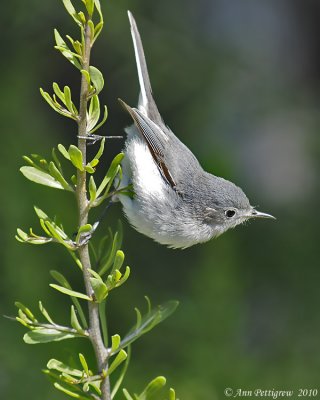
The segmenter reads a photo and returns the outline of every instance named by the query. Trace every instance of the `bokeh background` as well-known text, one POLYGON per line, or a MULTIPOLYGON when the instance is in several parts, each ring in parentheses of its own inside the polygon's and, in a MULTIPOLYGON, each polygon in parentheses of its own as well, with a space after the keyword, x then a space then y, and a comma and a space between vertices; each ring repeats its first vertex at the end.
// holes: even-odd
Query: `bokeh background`
MULTIPOLYGON (((193 151, 207 170, 234 181, 243 188, 254 205, 277 216, 277 221, 256 221, 229 232, 218 239, 183 251, 169 250, 138 234, 124 220, 126 262, 132 267, 132 278, 109 299, 110 333, 124 333, 134 322, 134 306, 144 307, 143 295, 148 294, 155 304, 176 298, 182 303, 173 316, 134 345, 131 364, 125 385, 129 390, 139 392, 149 380, 158 375, 165 375, 182 400, 223 399, 225 386, 235 389, 277 389, 320 388, 319 194, 320 118, 320 3, 316 0, 221 0, 101 1, 106 23, 102 36, 93 51, 92 63, 104 72, 106 84, 100 100, 109 107, 109 120, 101 134, 118 135, 130 121, 116 101, 119 96, 132 105, 137 101, 138 84, 126 10, 130 9, 135 15, 143 39, 155 97, 166 122, 193 151)), ((69 194, 30 183, 19 173, 23 154, 36 153, 49 156, 51 147, 61 142, 66 146, 75 141, 75 128, 72 122, 54 113, 40 97, 39 86, 50 91, 51 81, 70 85, 76 96, 79 85, 78 73, 53 48, 53 29, 57 27, 62 34, 76 35, 76 29, 59 0, 15 0, 1 4, 1 144, 0 148, 1 188, 1 244, 0 315, 15 315, 14 301, 19 300, 36 309, 39 298, 62 323, 69 319, 68 300, 48 287, 50 269, 57 269, 65 273, 76 288, 81 288, 81 281, 68 255, 57 246, 28 246, 17 243, 14 238, 16 226, 27 228, 38 224, 32 206, 37 205, 63 221, 70 232, 76 230, 76 211, 74 201, 69 194)), ((36 400, 63 399, 63 395, 55 391, 40 372, 50 357, 68 361, 75 349, 89 355, 91 350, 81 341, 66 341, 49 345, 26 346, 22 340, 24 330, 20 325, 0 317, 0 398, 11 400, 25 398, 36 400)), ((123 142, 108 142, 104 166, 122 148, 123 142)), ((116 206, 97 235, 121 218, 121 208, 116 206)))

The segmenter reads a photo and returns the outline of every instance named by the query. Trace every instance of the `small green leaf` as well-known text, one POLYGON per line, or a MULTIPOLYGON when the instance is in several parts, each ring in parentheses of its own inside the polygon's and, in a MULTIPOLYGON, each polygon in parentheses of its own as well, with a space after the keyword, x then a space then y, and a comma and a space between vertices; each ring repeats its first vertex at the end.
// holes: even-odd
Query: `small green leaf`
POLYGON ((126 400, 136 400, 138 399, 133 399, 133 398, 129 393, 127 390, 127 389, 124 388, 123 391, 123 393, 126 398, 126 400))
POLYGON ((92 396, 89 396, 89 397, 81 395, 76 392, 72 390, 70 390, 66 388, 57 382, 55 382, 54 385, 55 388, 71 397, 75 398, 79 400, 92 400, 92 396))
POLYGON ((95 182, 93 176, 90 176, 89 183, 89 190, 90 198, 90 202, 93 202, 96 198, 96 190, 97 190, 95 182))
POLYGON ((60 172, 62 174, 63 174, 62 169, 62 167, 59 159, 55 148, 52 148, 52 157, 54 162, 56 166, 60 172))
POLYGON ((88 164, 84 167, 85 171, 86 171, 91 174, 92 174, 96 171, 95 170, 91 165, 88 164))
POLYGON ((80 27, 82 26, 82 22, 78 16, 78 15, 70 0, 62 0, 65 7, 67 11, 74 20, 80 27))
POLYGON ((62 373, 63 373, 79 378, 81 378, 83 375, 82 371, 79 370, 71 367, 60 361, 55 359, 50 359, 47 364, 47 368, 49 369, 53 369, 62 373))
POLYGON ((96 90, 97 95, 103 88, 104 84, 104 79, 102 73, 96 67, 92 66, 90 66, 89 68, 90 78, 91 76, 91 81, 96 90))
POLYGON ((56 28, 54 31, 55 40, 57 45, 56 44, 55 48, 60 51, 63 56, 77 68, 80 70, 82 69, 80 62, 78 60, 79 55, 72 52, 57 30, 56 28))
POLYGON ((65 104, 65 98, 64 94, 61 90, 59 86, 56 82, 53 82, 53 88, 54 92, 61 101, 65 104))
POLYGON ((101 9, 100 0, 94 0, 94 3, 97 10, 100 18, 100 22, 103 22, 103 15, 101 9))
POLYGON ((83 69, 80 71, 83 75, 84 75, 86 79, 88 84, 90 85, 91 81, 90 79, 90 75, 88 71, 83 69))
POLYGON ((65 86, 64 89, 65 104, 66 104, 68 110, 73 114, 77 114, 77 112, 76 108, 73 103, 71 97, 71 91, 69 87, 67 86, 65 86))
MULTIPOLYGON (((67 280, 60 272, 54 270, 50 270, 50 275, 62 286, 68 289, 72 290, 71 286, 67 280)), ((83 310, 77 298, 75 297, 71 297, 72 300, 78 312, 81 319, 81 321, 84 327, 87 328, 88 326, 83 310)))
POLYGON ((92 17, 94 9, 94 0, 85 0, 85 5, 87 10, 90 17, 92 17))
POLYGON ((92 298, 88 296, 85 294, 66 288, 65 287, 54 284, 50 284, 49 286, 64 294, 74 297, 83 299, 88 301, 92 301, 92 298))
POLYGON ((73 191, 73 190, 66 180, 65 180, 63 176, 52 160, 49 164, 49 171, 51 175, 55 180, 59 182, 64 189, 68 191, 73 191))
POLYGON ((70 159, 71 161, 70 156, 68 152, 65 147, 61 144, 58 144, 58 149, 63 156, 68 160, 70 161, 70 159))
POLYGON ((158 376, 160 377, 157 377, 150 382, 144 390, 139 396, 139 400, 151 400, 154 395, 165 386, 166 382, 166 378, 162 376, 158 376))
POLYGON ((20 302, 17 301, 14 303, 16 307, 22 310, 31 321, 36 322, 37 322, 37 320, 34 316, 30 309, 28 308, 20 302))
POLYGON ((85 170, 84 169, 83 164, 83 158, 81 150, 76 146, 74 145, 70 145, 68 152, 72 163, 75 167, 81 171, 85 170))
POLYGON ((49 343, 47 342, 59 341, 76 337, 77 335, 73 334, 69 332, 63 332, 55 329, 47 328, 37 328, 27 333, 23 336, 23 338, 24 342, 28 344, 49 343))
POLYGON ((104 106, 104 114, 103 118, 100 123, 97 124, 94 128, 89 131, 90 134, 94 133, 97 130, 104 124, 107 119, 108 115, 108 113, 107 106, 104 106))
POLYGON ((93 228, 91 224, 86 224, 82 226, 81 226, 78 230, 76 238, 76 243, 78 243, 79 244, 81 240, 81 236, 84 234, 90 233, 91 232, 93 228))
POLYGON ((105 138, 103 138, 100 143, 100 145, 99 149, 97 153, 94 157, 94 159, 98 159, 99 160, 102 155, 103 155, 105 143, 105 138))
MULTIPOLYGON (((174 312, 177 307, 179 303, 176 301, 169 301, 165 303, 156 307, 146 314, 142 318, 128 333, 122 340, 120 346, 121 348, 125 348, 129 344, 133 342, 141 336, 146 333, 152 329, 161 322, 167 318, 174 312)), ((140 311, 139 313, 140 317, 141 318, 140 311)))
POLYGON ((131 356, 131 350, 130 345, 127 350, 127 358, 118 377, 116 382, 114 382, 111 395, 111 399, 113 399, 120 387, 124 378, 128 368, 131 356))
POLYGON ((42 304, 41 300, 40 302, 39 300, 39 307, 40 311, 47 320, 47 321, 53 325, 55 324, 54 322, 49 315, 47 311, 42 304))
POLYGON ((94 128, 98 121, 100 116, 100 106, 99 99, 97 95, 92 96, 92 97, 90 101, 88 117, 87 129, 89 133, 93 128, 94 128))
POLYGON ((97 38, 100 34, 103 27, 103 22, 99 22, 98 25, 97 23, 94 29, 94 37, 93 44, 97 38))
POLYGON ((106 185, 108 189, 111 185, 118 171, 118 167, 122 160, 124 156, 124 154, 123 153, 119 153, 113 160, 107 172, 105 177, 97 190, 97 196, 99 196, 103 191, 106 187, 106 185))
POLYGON ((90 280, 91 285, 95 295, 96 301, 98 303, 100 303, 107 297, 108 293, 108 289, 101 279, 102 278, 98 279, 93 277, 91 277, 90 280))
POLYGON ((42 210, 39 207, 35 206, 34 207, 35 212, 39 219, 41 219, 45 220, 49 219, 48 215, 42 210))
POLYGON ((116 254, 115 255, 114 261, 113 263, 112 272, 116 270, 120 270, 123 264, 125 256, 122 250, 117 250, 116 254))
POLYGON ((120 335, 116 334, 112 336, 111 339, 112 340, 111 351, 113 353, 119 348, 121 339, 120 335))
POLYGON ((24 166, 20 168, 21 173, 29 180, 42 185, 63 190, 65 189, 60 182, 57 181, 57 180, 47 173, 31 166, 24 166))
POLYGON ((176 400, 176 397, 175 392, 173 388, 170 388, 169 393, 169 400, 176 400))
POLYGON ((127 354, 124 350, 120 350, 115 359, 111 364, 108 369, 107 374, 108 375, 112 374, 117 367, 127 358, 127 354))
POLYGON ((90 374, 90 373, 87 362, 83 354, 79 353, 79 359, 84 370, 88 377, 90 374))
POLYGON ((76 314, 75 308, 72 304, 71 309, 71 324, 72 328, 73 328, 78 332, 82 334, 84 333, 84 331, 80 324, 76 314))

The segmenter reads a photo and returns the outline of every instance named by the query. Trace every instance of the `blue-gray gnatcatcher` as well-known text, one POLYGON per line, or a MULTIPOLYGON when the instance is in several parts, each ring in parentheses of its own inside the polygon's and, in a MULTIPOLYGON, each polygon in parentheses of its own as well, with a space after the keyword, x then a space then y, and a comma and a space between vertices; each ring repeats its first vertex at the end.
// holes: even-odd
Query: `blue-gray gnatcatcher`
POLYGON ((129 10, 128 12, 141 92, 137 108, 132 108, 122 101, 120 101, 135 123, 126 129, 127 137, 125 145, 125 155, 122 166, 123 172, 122 186, 126 186, 131 183, 134 191, 133 198, 121 194, 119 197, 128 220, 136 230, 160 243, 173 248, 185 248, 211 239, 251 218, 275 218, 271 215, 260 212, 250 205, 248 198, 240 188, 231 182, 204 171, 193 154, 173 133, 164 123, 153 98, 150 81, 140 35, 135 21, 129 10))

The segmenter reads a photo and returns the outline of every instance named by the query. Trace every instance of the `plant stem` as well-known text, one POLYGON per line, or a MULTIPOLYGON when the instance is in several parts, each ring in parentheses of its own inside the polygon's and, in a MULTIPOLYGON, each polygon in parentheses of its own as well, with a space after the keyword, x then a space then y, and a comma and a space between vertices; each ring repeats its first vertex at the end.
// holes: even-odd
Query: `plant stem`
MULTIPOLYGON (((93 301, 88 303, 89 323, 89 338, 92 344, 100 373, 107 369, 107 358, 108 354, 103 342, 100 325, 99 314, 99 305, 93 301)), ((85 137, 88 135, 87 130, 87 113, 89 89, 89 85, 84 75, 82 75, 81 81, 80 102, 78 128, 78 146, 83 156, 83 165, 86 165, 86 141, 85 137)), ((76 196, 78 204, 79 218, 79 227, 87 223, 88 219, 88 202, 86 190, 86 171, 77 170, 77 185, 76 196)), ((88 244, 79 247, 79 255, 83 269, 83 275, 87 296, 93 296, 93 290, 90 281, 90 274, 89 270, 91 267, 88 244)), ((86 24, 84 32, 84 50, 82 68, 89 72, 91 47, 90 32, 90 27, 86 24)), ((101 400, 111 400, 109 377, 105 377, 102 382, 101 387, 101 400)))

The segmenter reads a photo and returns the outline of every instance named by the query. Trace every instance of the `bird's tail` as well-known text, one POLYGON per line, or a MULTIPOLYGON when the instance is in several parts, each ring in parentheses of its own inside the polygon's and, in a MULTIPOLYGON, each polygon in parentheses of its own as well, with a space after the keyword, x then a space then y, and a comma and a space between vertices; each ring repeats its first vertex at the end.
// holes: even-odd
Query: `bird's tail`
POLYGON ((131 29, 131 33, 133 42, 136 61, 139 81, 140 87, 140 94, 138 107, 140 111, 146 113, 147 116, 156 123, 161 123, 162 121, 160 114, 153 98, 151 85, 149 76, 145 57, 142 43, 140 35, 134 18, 131 12, 128 10, 128 15, 130 23, 131 29))

